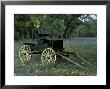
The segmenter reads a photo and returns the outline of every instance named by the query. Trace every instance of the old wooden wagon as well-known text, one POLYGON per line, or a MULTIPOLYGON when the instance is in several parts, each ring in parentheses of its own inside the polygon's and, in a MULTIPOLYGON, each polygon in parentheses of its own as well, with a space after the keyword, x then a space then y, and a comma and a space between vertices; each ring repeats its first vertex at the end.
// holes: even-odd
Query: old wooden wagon
POLYGON ((74 52, 65 52, 63 46, 63 40, 59 39, 54 39, 48 34, 39 34, 38 33, 37 38, 35 43, 30 42, 32 43, 23 43, 23 44, 20 49, 19 52, 19 57, 20 59, 23 63, 30 60, 32 58, 32 54, 41 54, 41 60, 43 64, 46 64, 55 63, 55 62, 57 58, 57 56, 63 57, 62 58, 67 60, 77 66, 84 69, 85 70, 87 69, 85 68, 81 65, 70 59, 69 60, 69 55, 72 54, 76 57, 74 58, 78 58, 82 60, 86 63, 90 65, 91 65, 90 63, 85 60, 77 54, 76 54, 75 50, 74 52))

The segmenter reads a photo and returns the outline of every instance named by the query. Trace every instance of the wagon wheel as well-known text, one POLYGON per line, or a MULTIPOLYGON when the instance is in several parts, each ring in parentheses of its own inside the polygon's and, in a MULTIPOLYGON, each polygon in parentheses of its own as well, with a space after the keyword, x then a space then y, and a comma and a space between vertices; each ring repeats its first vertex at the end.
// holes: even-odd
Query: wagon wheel
POLYGON ((29 61, 30 60, 32 55, 31 48, 27 45, 23 45, 20 49, 19 53, 19 57, 21 61, 22 62, 29 61))
POLYGON ((54 50, 50 48, 46 48, 42 53, 41 55, 41 59, 42 63, 48 64, 53 63, 55 63, 56 59, 56 55, 54 50))

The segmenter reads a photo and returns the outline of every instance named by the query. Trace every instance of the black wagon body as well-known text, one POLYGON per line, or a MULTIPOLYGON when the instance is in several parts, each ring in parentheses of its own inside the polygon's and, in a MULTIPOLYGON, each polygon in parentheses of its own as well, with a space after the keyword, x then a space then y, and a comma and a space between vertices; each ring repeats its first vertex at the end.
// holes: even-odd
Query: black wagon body
POLYGON ((24 45, 28 45, 31 49, 32 51, 36 50, 37 51, 41 51, 48 47, 49 47, 56 51, 63 51, 64 47, 63 49, 63 40, 59 39, 54 39, 46 37, 50 35, 47 34, 37 34, 39 35, 37 40, 35 40, 34 44, 33 42, 31 43, 24 43, 24 45))
POLYGON ((37 39, 36 39, 30 43, 23 43, 23 47, 21 47, 21 49, 19 53, 20 60, 23 62, 30 60, 32 56, 32 54, 41 54, 41 59, 43 63, 45 61, 47 63, 54 63, 56 60, 56 56, 57 54, 55 53, 59 52, 63 52, 64 48, 63 47, 63 40, 62 39, 50 38, 52 37, 48 34, 38 34, 37 37, 37 39))

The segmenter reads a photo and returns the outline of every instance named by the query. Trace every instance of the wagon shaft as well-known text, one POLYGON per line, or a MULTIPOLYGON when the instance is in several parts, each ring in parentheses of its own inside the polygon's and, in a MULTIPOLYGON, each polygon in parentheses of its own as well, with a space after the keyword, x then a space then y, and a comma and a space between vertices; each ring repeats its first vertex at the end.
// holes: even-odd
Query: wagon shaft
POLYGON ((56 54, 60 56, 73 64, 87 71, 88 70, 79 64, 75 62, 68 58, 69 57, 64 56, 58 52, 56 54))
POLYGON ((66 52, 62 51, 64 52, 59 52, 60 54, 64 56, 69 57, 69 54, 73 54, 75 57, 76 58, 77 58, 83 61, 87 64, 92 67, 92 65, 87 61, 74 51, 75 52, 66 52), (64 55, 65 54, 67 55, 64 55))

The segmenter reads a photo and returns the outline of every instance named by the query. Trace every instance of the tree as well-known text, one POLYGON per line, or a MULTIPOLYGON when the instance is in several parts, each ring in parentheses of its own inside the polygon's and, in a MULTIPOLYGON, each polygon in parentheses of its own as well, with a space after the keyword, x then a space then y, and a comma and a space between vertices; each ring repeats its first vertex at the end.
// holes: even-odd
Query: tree
POLYGON ((55 37, 58 38, 68 38, 72 36, 72 37, 77 35, 78 36, 96 36, 97 22, 96 15, 86 14, 15 14, 14 17, 14 27, 15 31, 14 36, 15 34, 15 40, 22 38, 31 37, 32 37, 33 31, 33 30, 37 29, 39 33, 44 34, 51 34, 55 37))

